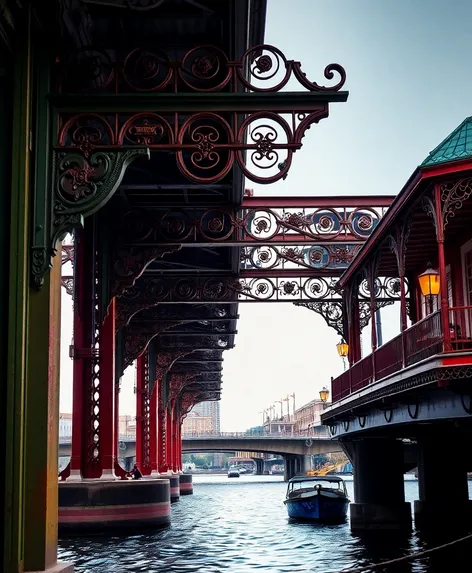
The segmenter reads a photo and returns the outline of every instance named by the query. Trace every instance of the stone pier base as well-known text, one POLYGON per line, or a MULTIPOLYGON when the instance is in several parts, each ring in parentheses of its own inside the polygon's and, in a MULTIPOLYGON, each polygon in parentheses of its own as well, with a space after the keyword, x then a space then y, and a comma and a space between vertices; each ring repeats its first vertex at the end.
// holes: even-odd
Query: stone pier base
POLYGON ((193 476, 190 474, 180 474, 179 478, 180 482, 180 494, 181 496, 185 495, 189 495, 193 494, 193 476))
POLYGON ((393 506, 368 503, 350 503, 350 514, 351 530, 355 531, 368 530, 392 530, 397 531, 411 528, 412 523, 411 512, 411 505, 407 502, 402 502, 393 506))
POLYGON ((114 530, 125 531, 133 531, 138 528, 163 527, 170 525, 170 483, 168 479, 114 480, 105 481, 101 480, 64 481, 59 483, 59 513, 58 517, 59 533, 64 534, 103 533, 114 530))
POLYGON ((53 566, 48 568, 45 570, 28 572, 31 573, 73 573, 74 569, 74 565, 71 563, 62 562, 58 562, 53 566))
POLYGON ((180 498, 180 477, 178 474, 175 474, 167 476, 170 482, 170 501, 173 503, 179 500, 180 498))

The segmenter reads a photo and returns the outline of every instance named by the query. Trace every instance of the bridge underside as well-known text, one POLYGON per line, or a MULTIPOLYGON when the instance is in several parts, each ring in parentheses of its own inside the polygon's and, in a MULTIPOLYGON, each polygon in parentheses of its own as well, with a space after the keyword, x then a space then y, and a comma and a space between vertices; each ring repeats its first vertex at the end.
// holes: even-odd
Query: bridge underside
MULTIPOLYGON (((181 470, 181 422, 196 402, 220 399, 223 351, 234 347, 239 302, 290 302, 310 306, 341 334, 345 334, 347 295, 336 288, 337 280, 377 225, 392 198, 256 198, 243 181, 267 184, 286 178, 307 130, 329 115, 330 104, 346 101, 344 68, 334 63, 325 68, 323 82, 309 81, 298 63, 264 42, 264 0, 150 2, 111 0, 57 0, 47 3, 4 1, 0 13, 0 54, 5 80, 0 91, 1 182, 12 192, 0 198, 5 270, 0 286, 4 331, 0 357, 7 385, 3 409, 5 452, 5 573, 54 569, 57 557, 57 443, 61 304, 61 283, 74 298, 74 335, 69 357, 73 360, 73 430, 70 465, 61 472, 61 490, 67 498, 76 483, 112 481, 124 497, 127 472, 118 464, 118 419, 120 380, 126 368, 136 363, 137 460, 145 476, 164 476, 172 482, 181 470)), ((377 289, 359 293, 359 308, 367 321, 378 307, 399 299, 390 277, 381 277, 377 289)), ((59 527, 71 522, 70 514, 60 507, 59 527)), ((155 488, 175 487, 156 480, 155 488)))
POLYGON ((184 439, 182 441, 182 452, 189 452, 220 451, 222 452, 231 451, 243 451, 275 454, 284 455, 315 455, 323 453, 331 453, 343 451, 336 440, 323 439, 309 440, 304 438, 299 440, 293 440, 280 438, 268 439, 261 438, 241 439, 222 438, 208 439, 184 439))

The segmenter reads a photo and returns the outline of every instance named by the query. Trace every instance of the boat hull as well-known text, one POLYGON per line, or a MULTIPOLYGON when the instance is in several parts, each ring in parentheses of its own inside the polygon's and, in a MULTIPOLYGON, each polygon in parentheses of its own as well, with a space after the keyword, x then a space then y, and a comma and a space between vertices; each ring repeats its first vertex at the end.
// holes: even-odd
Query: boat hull
POLYGON ((348 499, 339 497, 339 498, 326 497, 322 495, 316 494, 312 496, 299 499, 289 499, 284 501, 287 509, 288 515, 291 519, 310 521, 343 521, 346 517, 349 503, 348 499))

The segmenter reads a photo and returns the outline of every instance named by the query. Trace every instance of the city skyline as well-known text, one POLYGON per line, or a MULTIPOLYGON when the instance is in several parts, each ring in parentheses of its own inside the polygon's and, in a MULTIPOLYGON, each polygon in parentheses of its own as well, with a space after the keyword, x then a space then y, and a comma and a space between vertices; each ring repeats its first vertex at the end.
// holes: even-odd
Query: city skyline
MULTIPOLYGON (((472 5, 462 0, 456 0, 453 11, 446 0, 429 0, 427 19, 421 5, 405 0, 387 3, 374 0, 338 1, 293 0, 289 11, 283 0, 270 0, 267 14, 266 43, 275 45, 290 59, 299 59, 308 79, 321 82, 324 67, 333 62, 343 65, 347 73, 346 89, 350 91, 348 103, 333 104, 328 118, 307 132, 301 150, 295 154, 287 180, 266 187, 248 184, 256 196, 397 194, 418 164, 454 129, 472 112, 468 94, 472 81, 464 72, 464 63, 472 38, 469 24, 472 14, 472 5), (452 79, 461 80, 461 90, 451 90, 452 79)), ((299 406, 317 397, 320 389, 344 369, 336 351, 337 335, 320 316, 306 309, 287 304, 241 303, 239 307, 238 333, 235 348, 224 353, 221 410, 221 430, 238 431, 260 424, 262 410, 286 394, 295 392, 299 406)), ((72 362, 67 356, 71 338, 72 306, 70 298, 63 292, 62 375, 61 410, 71 404, 72 362)), ((120 414, 134 414, 134 367, 130 367, 123 376, 120 414)), ((384 342, 393 337, 399 330, 399 308, 390 307, 382 312, 384 342)), ((364 331, 364 345, 368 350, 370 331, 364 331)))

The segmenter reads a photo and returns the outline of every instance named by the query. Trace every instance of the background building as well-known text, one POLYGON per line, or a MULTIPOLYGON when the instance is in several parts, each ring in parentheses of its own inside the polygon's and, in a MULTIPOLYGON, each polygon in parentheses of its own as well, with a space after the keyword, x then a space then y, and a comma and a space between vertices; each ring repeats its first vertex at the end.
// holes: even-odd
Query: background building
POLYGON ((183 421, 182 434, 216 434, 220 432, 220 403, 217 401, 207 401, 195 405, 183 421))
MULTIPOLYGON (((136 436, 136 420, 134 416, 124 415, 119 417, 119 432, 120 436, 124 436, 132 438, 136 436)), ((68 413, 61 413, 59 416, 59 439, 64 438, 70 438, 72 435, 72 414, 68 413)))
POLYGON ((66 438, 72 436, 72 414, 59 414, 59 438, 66 438))
POLYGON ((323 412, 326 405, 321 399, 315 399, 296 410, 293 415, 294 423, 294 435, 319 434, 327 434, 327 429, 325 426, 321 426, 321 421, 320 417, 323 412))

